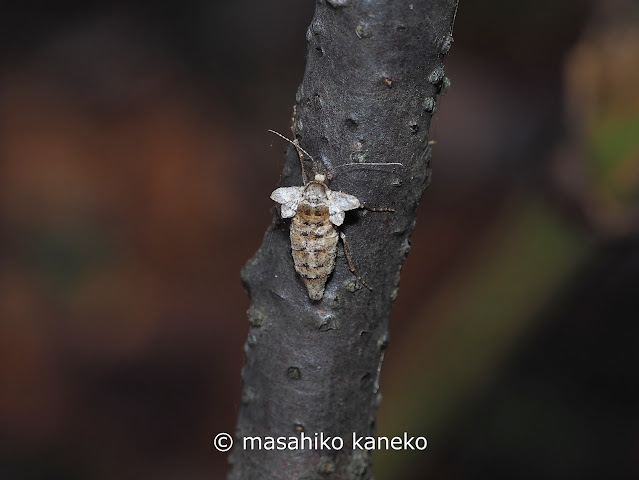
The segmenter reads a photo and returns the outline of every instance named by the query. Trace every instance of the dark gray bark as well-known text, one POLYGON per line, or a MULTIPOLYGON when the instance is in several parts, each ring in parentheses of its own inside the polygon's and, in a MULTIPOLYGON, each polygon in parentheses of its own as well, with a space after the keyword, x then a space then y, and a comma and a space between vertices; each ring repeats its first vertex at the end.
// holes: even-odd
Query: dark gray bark
MULTIPOLYGON (((248 314, 251 327, 245 347, 247 361, 242 373, 243 392, 229 479, 311 479, 316 478, 371 479, 369 452, 351 449, 351 435, 374 436, 375 412, 381 398, 378 389, 383 352, 388 342, 388 324, 392 302, 397 295, 401 265, 409 250, 409 237, 415 225, 416 208, 430 177, 429 125, 444 78, 443 59, 449 48, 457 0, 320 0, 306 37, 309 43, 306 73, 297 95, 296 133, 300 143, 331 176, 330 188, 354 195, 368 205, 395 208, 394 214, 361 210, 348 213, 343 229, 359 273, 375 290, 362 287, 349 270, 341 248, 322 301, 310 301, 301 278, 295 272, 290 250, 288 222, 279 219, 279 210, 257 253, 245 266, 242 277, 252 302, 248 314), (297 451, 243 450, 244 436, 272 437, 300 437, 302 432, 313 440, 321 435, 344 438, 343 450, 305 448, 297 451), (403 167, 366 165, 380 162, 401 162, 403 167), (339 167, 352 161, 359 164, 339 167)), ((300 163, 292 146, 287 152, 282 185, 302 185, 300 163)), ((306 161, 306 171, 313 174, 313 163, 306 161)))

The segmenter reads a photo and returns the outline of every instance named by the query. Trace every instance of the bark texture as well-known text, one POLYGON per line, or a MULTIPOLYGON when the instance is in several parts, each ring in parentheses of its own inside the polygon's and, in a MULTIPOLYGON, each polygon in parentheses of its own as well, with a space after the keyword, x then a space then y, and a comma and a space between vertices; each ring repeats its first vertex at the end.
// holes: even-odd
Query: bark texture
MULTIPOLYGON (((395 212, 350 211, 342 228, 358 272, 375 290, 364 288, 350 272, 340 243, 335 270, 328 280, 322 301, 310 301, 303 280, 295 273, 289 237, 289 221, 280 220, 279 208, 260 248, 241 274, 252 301, 248 313, 250 328, 245 348, 247 361, 242 373, 243 389, 229 479, 370 479, 370 452, 351 448, 351 436, 374 436, 376 407, 380 404, 379 379, 384 349, 388 342, 388 324, 392 302, 397 296, 401 265, 409 250, 409 237, 414 227, 417 205, 430 179, 429 125, 444 78, 443 59, 452 42, 451 34, 457 0, 318 0, 314 19, 307 32, 308 49, 305 76, 297 93, 295 131, 302 147, 314 157, 320 168, 305 160, 310 179, 317 169, 330 176, 330 188, 354 195, 367 205, 395 208, 395 212), (307 448, 296 450, 244 450, 243 437, 300 437, 302 433, 312 439, 339 437, 344 441, 343 449, 307 448), (366 165, 399 161, 403 166, 366 165)), ((283 176, 284 186, 302 185, 301 170, 295 149, 288 148, 283 176)))

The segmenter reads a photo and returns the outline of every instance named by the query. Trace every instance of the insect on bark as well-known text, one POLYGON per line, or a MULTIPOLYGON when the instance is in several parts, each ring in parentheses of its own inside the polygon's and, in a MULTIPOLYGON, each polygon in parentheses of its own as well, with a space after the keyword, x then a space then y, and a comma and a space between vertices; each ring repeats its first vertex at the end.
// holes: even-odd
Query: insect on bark
POLYGON ((291 250, 296 270, 304 282, 311 300, 322 300, 326 283, 335 266, 338 240, 342 239, 345 254, 349 268, 359 282, 369 289, 373 289, 357 272, 347 245, 345 235, 337 228, 343 224, 346 211, 363 208, 375 211, 393 212, 391 208, 374 208, 363 205, 357 197, 340 191, 333 191, 328 187, 325 175, 316 173, 313 180, 309 181, 305 172, 302 153, 306 154, 315 164, 313 159, 296 141, 292 141, 275 131, 269 130, 295 146, 301 161, 304 186, 278 187, 269 197, 281 205, 281 218, 292 218, 290 229, 291 250))

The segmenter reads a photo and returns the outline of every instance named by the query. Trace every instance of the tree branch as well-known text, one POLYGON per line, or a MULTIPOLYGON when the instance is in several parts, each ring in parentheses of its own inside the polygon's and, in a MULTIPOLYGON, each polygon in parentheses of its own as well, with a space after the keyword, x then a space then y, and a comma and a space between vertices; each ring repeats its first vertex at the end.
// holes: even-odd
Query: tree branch
MULTIPOLYGON (((354 195, 365 205, 394 208, 395 212, 349 211, 343 228, 356 269, 374 290, 364 289, 350 271, 341 246, 334 271, 328 280, 322 301, 310 301, 302 279, 295 273, 289 238, 289 222, 276 217, 256 255, 245 266, 242 276, 252 302, 249 312, 250 330, 245 347, 247 361, 242 373, 243 392, 229 479, 291 479, 310 478, 371 479, 369 452, 351 448, 351 437, 374 435, 375 411, 380 402, 379 379, 383 352, 388 342, 388 324, 392 302, 397 296, 401 265, 409 250, 409 237, 414 227, 418 202, 430 179, 430 151, 427 138, 431 117, 444 80, 443 59, 449 48, 457 0, 367 0, 320 0, 306 38, 309 42, 306 72, 296 97, 295 131, 300 144, 322 167, 305 158, 306 172, 329 174, 330 188, 354 195), (244 436, 300 438, 301 433, 310 438, 343 437, 345 447, 339 450, 308 448, 297 450, 243 450, 244 436), (367 163, 402 163, 398 165, 367 165, 367 163)), ((283 177, 284 186, 302 185, 301 169, 295 148, 288 146, 283 177)))

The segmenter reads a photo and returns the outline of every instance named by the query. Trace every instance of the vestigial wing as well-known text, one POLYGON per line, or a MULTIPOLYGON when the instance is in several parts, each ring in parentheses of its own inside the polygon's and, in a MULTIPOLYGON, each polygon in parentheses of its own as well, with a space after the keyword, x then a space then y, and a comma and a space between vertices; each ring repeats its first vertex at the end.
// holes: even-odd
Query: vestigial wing
POLYGON ((329 208, 330 220, 334 225, 339 226, 343 223, 345 216, 344 212, 350 210, 358 208, 361 206, 360 202, 357 197, 337 191, 326 190, 329 203, 329 208))
POLYGON ((294 202, 299 203, 302 196, 304 190, 304 186, 293 186, 289 187, 280 187, 273 191, 270 197, 273 200, 278 203, 283 204, 294 202))
POLYGON ((340 210, 345 211, 360 208, 361 204, 358 198, 352 195, 337 191, 327 190, 327 194, 331 207, 335 207, 340 210))
POLYGON ((295 214, 299 203, 302 198, 304 187, 300 186, 293 186, 291 187, 281 187, 272 192, 270 198, 276 202, 282 204, 281 211, 282 218, 292 218, 295 214))
POLYGON ((345 217, 345 215, 344 211, 340 210, 333 212, 329 212, 330 216, 329 218, 331 222, 332 223, 336 226, 340 226, 343 222, 345 217))

